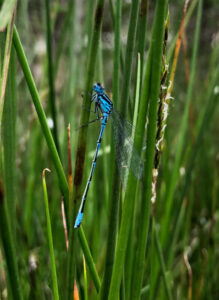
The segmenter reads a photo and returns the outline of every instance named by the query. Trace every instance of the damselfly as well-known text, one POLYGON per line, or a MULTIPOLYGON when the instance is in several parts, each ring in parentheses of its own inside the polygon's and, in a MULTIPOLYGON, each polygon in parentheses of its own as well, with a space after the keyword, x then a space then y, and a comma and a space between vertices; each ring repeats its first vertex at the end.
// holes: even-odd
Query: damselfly
POLYGON ((98 139, 95 153, 92 164, 91 170, 89 176, 82 198, 78 214, 75 223, 74 227, 77 228, 80 226, 83 216, 84 208, 87 195, 89 189, 96 163, 102 139, 103 133, 109 117, 111 116, 112 118, 113 129, 115 146, 116 148, 116 161, 117 161, 120 173, 122 174, 124 169, 123 166, 127 168, 131 167, 132 170, 135 176, 140 179, 142 175, 143 169, 143 165, 139 156, 133 146, 133 143, 131 137, 133 128, 132 128, 131 124, 121 118, 120 114, 115 110, 112 102, 109 98, 104 91, 104 87, 100 83, 96 83, 93 87, 94 94, 92 96, 91 101, 95 103, 95 112, 97 115, 97 119, 94 121, 101 119, 101 128, 98 139))

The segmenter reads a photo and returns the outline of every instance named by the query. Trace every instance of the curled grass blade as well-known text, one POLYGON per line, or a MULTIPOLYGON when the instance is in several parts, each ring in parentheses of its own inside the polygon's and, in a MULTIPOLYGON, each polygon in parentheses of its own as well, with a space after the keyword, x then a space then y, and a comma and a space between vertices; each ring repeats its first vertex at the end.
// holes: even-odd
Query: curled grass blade
POLYGON ((53 239, 52 232, 50 215, 49 208, 48 199, 47 188, 46 184, 45 173, 46 171, 50 172, 50 170, 46 168, 46 169, 43 170, 42 175, 42 181, 44 196, 45 209, 47 226, 47 231, 49 247, 51 263, 52 273, 53 292, 54 298, 55 300, 59 300, 58 284, 57 279, 56 271, 55 258, 53 244, 53 239))

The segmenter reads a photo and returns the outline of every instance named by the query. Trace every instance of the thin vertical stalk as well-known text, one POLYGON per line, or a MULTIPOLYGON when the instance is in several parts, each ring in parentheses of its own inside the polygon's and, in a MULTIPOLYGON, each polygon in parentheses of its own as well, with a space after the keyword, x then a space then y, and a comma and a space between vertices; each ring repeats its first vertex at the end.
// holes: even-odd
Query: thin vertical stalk
POLYGON ((10 284, 11 290, 13 297, 13 299, 18 300, 22 300, 22 295, 21 288, 19 280, 18 269, 16 259, 16 252, 14 242, 14 240, 12 236, 11 225, 9 221, 7 202, 5 201, 3 184, 2 183, 1 178, 0 181, 0 228, 2 244, 4 251, 7 267, 10 284))
MULTIPOLYGON (((74 0, 72 5, 69 4, 69 8, 71 13, 71 20, 69 28, 69 34, 70 38, 69 43, 69 74, 68 87, 68 91, 67 96, 68 96, 70 100, 72 100, 75 94, 77 83, 78 78, 77 77, 77 68, 76 68, 80 63, 76 58, 76 44, 78 44, 76 32, 76 25, 77 21, 76 16, 77 18, 76 11, 76 4, 74 0)), ((69 110, 69 114, 70 112, 72 110, 69 110)), ((69 120, 70 118, 70 113, 69 115, 69 120)))
POLYGON ((50 0, 45 0, 46 20, 46 37, 47 51, 48 69, 49 89, 49 98, 50 106, 53 122, 53 134, 56 147, 59 154, 60 154, 60 150, 58 138, 57 119, 56 105, 55 96, 53 72, 53 68, 52 49, 52 42, 51 29, 50 8, 50 0))
MULTIPOLYGON (((192 2, 191 0, 191 5, 189 6, 188 11, 186 14, 184 24, 184 31, 185 31, 191 17, 196 6, 198 2, 198 0, 193 0, 192 2)), ((178 37, 179 37, 179 30, 173 39, 170 46, 169 47, 167 54, 167 61, 170 61, 173 54, 175 50, 176 45, 178 37)), ((184 0, 186 1, 188 0, 184 0)))
POLYGON ((164 259, 160 242, 159 238, 157 224, 156 226, 155 220, 153 220, 154 224, 154 228, 155 242, 156 250, 158 255, 160 266, 161 266, 162 274, 164 282, 165 290, 167 295, 167 299, 170 300, 172 300, 173 299, 170 288, 166 272, 166 268, 164 259))
MULTIPOLYGON (((108 230, 107 246, 106 255, 105 267, 103 281, 101 286, 100 297, 101 300, 107 299, 109 291, 110 284, 112 273, 114 256, 115 252, 116 238, 118 219, 119 201, 119 185, 120 187, 119 174, 118 169, 116 165, 114 165, 113 182, 113 187, 111 195, 111 200, 109 221, 108 230)), ((115 29, 115 33, 114 44, 115 45, 114 52, 114 58, 113 81, 113 102, 117 107, 119 96, 119 73, 120 67, 119 69, 120 63, 120 39, 121 17, 121 12, 122 4, 121 0, 116 1, 115 29)))
POLYGON ((107 299, 109 293, 110 283, 112 275, 113 266, 115 251, 116 239, 118 222, 119 200, 120 190, 119 171, 117 165, 115 164, 114 166, 113 179, 112 183, 113 187, 111 194, 111 199, 112 199, 110 207, 110 212, 108 226, 108 233, 107 246, 106 257, 104 274, 103 281, 101 287, 100 299, 107 299))
POLYGON ((83 257, 83 261, 84 275, 84 299, 87 300, 88 300, 88 288, 87 275, 86 266, 86 262, 84 258, 84 255, 83 257))
MULTIPOLYGON (((109 2, 111 15, 112 19, 113 27, 115 33, 115 37, 117 35, 116 33, 116 29, 115 25, 116 21, 115 20, 116 16, 115 15, 115 11, 114 7, 113 0, 110 0, 109 2)), ((120 64, 121 72, 125 71, 124 70, 124 59, 123 52, 121 46, 120 47, 120 64)), ((116 4, 117 6, 117 1, 116 4)))
POLYGON ((3 68, 0 80, 0 131, 1 129, 2 119, 2 115, 3 111, 5 94, 6 89, 8 72, 9 68, 10 57, 11 51, 12 38, 13 34, 13 29, 15 17, 15 16, 14 12, 11 17, 11 21, 9 23, 7 27, 7 32, 5 46, 4 59, 3 64, 3 68))
MULTIPOLYGON (((125 266, 124 275, 124 282, 126 293, 126 298, 124 299, 130 299, 131 288, 132 272, 134 254, 135 236, 134 234, 135 220, 134 221, 136 210, 137 202, 137 198, 138 192, 137 194, 138 187, 134 185, 133 187, 133 191, 136 191, 134 199, 134 206, 133 211, 131 217, 131 226, 130 230, 128 244, 131 246, 127 247, 126 254, 125 266)), ((141 60, 140 53, 138 53, 137 68, 136 81, 135 94, 135 102, 134 113, 133 122, 134 128, 136 127, 138 115, 139 107, 141 78, 141 60)), ((134 141, 135 130, 133 130, 132 133, 132 138, 134 141)))
POLYGON ((169 78, 170 82, 168 89, 168 94, 172 95, 171 94, 173 88, 173 84, 175 75, 176 68, 178 60, 179 54, 180 49, 183 35, 184 31, 184 26, 187 9, 189 2, 189 0, 186 0, 184 6, 183 14, 182 18, 178 35, 176 43, 176 45, 173 59, 170 76, 169 78))
POLYGON ((84 256, 85 256, 88 267, 92 275, 92 278, 94 282, 95 287, 97 291, 98 292, 99 292, 100 286, 100 280, 98 276, 98 274, 96 270, 94 262, 91 255, 87 241, 85 237, 84 231, 83 231, 80 226, 80 230, 78 231, 78 235, 81 246, 83 250, 84 256))
MULTIPOLYGON (((74 290, 75 272, 75 251, 76 247, 75 243, 76 239, 76 233, 72 225, 69 226, 69 245, 67 259, 67 278, 66 299, 72 299, 72 295, 74 290)), ((70 129, 70 125, 69 123, 68 130, 68 168, 69 196, 69 212, 70 220, 74 220, 76 216, 76 212, 75 205, 72 200, 72 186, 73 188, 72 181, 72 175, 71 154, 71 142, 70 129)))
POLYGON ((25 207, 23 215, 24 215, 24 221, 25 229, 28 241, 28 244, 31 245, 33 236, 33 227, 31 223, 32 219, 33 208, 34 196, 33 198, 35 187, 35 173, 37 168, 38 162, 38 149, 41 145, 41 132, 39 126, 38 126, 34 124, 35 128, 34 133, 31 135, 30 140, 30 153, 31 161, 29 158, 28 175, 28 180, 26 188, 25 207))
POLYGON ((138 15, 139 5, 140 0, 136 0, 131 2, 133 3, 132 4, 130 17, 128 34, 127 41, 125 60, 123 76, 121 95, 120 111, 126 116, 126 111, 127 111, 130 88, 130 85, 131 73, 134 48, 136 36, 137 26, 138 15))
POLYGON ((153 168, 155 147, 156 130, 157 120, 157 111, 160 83, 163 45, 165 22, 167 3, 167 1, 158 1, 156 7, 154 24, 153 25, 151 52, 152 57, 151 66, 151 86, 149 94, 150 103, 149 112, 149 120, 147 134, 147 144, 145 156, 146 166, 147 166, 144 171, 142 197, 141 210, 139 218, 139 223, 137 237, 138 237, 135 261, 134 265, 133 286, 131 299, 139 299, 143 275, 143 264, 148 236, 149 219, 150 215, 151 201, 152 172, 153 168))
POLYGON ((48 198, 46 183, 45 175, 45 171, 51 171, 48 169, 44 169, 42 173, 42 180, 44 196, 45 208, 46 215, 47 229, 48 239, 50 255, 52 272, 53 293, 55 300, 59 300, 58 284, 57 279, 56 271, 55 258, 53 244, 53 240, 51 224, 50 215, 49 209, 48 198))
POLYGON ((154 277, 156 273, 155 270, 157 269, 154 267, 158 265, 158 259, 156 255, 155 254, 155 232, 154 234, 155 228, 155 219, 153 215, 152 217, 151 233, 150 246, 150 256, 149 254, 150 260, 150 276, 149 280, 150 286, 149 300, 153 300, 154 298, 154 289, 155 291, 154 284, 154 277))
MULTIPOLYGON (((170 222, 171 210, 173 202, 175 189, 177 183, 180 164, 183 147, 185 139, 185 135, 187 127, 187 123, 188 117, 191 98, 194 84, 196 67, 197 54, 199 38, 201 22, 202 10, 202 0, 200 0, 198 7, 197 19, 196 23, 194 41, 192 59, 191 63, 190 80, 187 93, 184 113, 183 114, 181 126, 180 128, 178 141, 177 145, 175 162, 171 174, 171 178, 167 190, 166 194, 165 217, 163 220, 162 228, 168 228, 168 223, 170 222)), ((169 230, 163 230, 161 237, 164 246, 169 235, 169 230)))
POLYGON ((141 66, 141 81, 140 86, 141 88, 143 79, 142 77, 144 68, 144 64, 145 46, 146 42, 147 24, 147 20, 148 4, 148 0, 141 0, 139 12, 138 25, 138 41, 137 50, 139 54, 140 52, 141 66))
MULTIPOLYGON (((66 299, 67 299, 71 300, 74 289, 75 275, 75 269, 76 261, 75 263, 76 251, 75 252, 76 246, 75 244, 76 240, 76 233, 74 229, 73 225, 72 223, 69 227, 69 245, 67 259, 67 282, 66 295, 67 293, 66 299)), ((72 179, 72 175, 71 154, 71 142, 70 129, 70 125, 69 123, 68 130, 68 168, 69 176, 68 174, 69 188, 69 212, 70 220, 74 220, 76 216, 76 209, 75 204, 72 200, 72 186, 73 188, 72 179)))
POLYGON ((3 134, 4 156, 4 177, 5 193, 7 201, 11 223, 12 233, 15 234, 15 203, 16 199, 15 195, 16 181, 16 170, 15 166, 16 156, 16 125, 15 127, 16 121, 16 93, 15 70, 15 55, 13 49, 12 49, 11 53, 7 84, 6 90, 4 107, 3 116, 3 134))
POLYGON ((122 4, 121 0, 117 0, 119 1, 116 1, 116 5, 115 24, 115 28, 114 47, 114 59, 113 78, 113 102, 115 105, 115 107, 118 107, 119 91, 119 79, 120 71, 119 73, 120 67, 120 41, 121 21, 121 16, 122 4))

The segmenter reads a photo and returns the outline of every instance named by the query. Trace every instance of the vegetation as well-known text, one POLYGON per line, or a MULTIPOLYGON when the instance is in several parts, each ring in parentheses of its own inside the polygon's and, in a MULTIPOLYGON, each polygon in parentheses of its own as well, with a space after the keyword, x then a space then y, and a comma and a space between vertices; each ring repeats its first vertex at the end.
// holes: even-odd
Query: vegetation
POLYGON ((219 295, 218 280, 219 256, 218 245, 219 209, 217 200, 219 192, 218 175, 218 134, 217 121, 219 93, 219 36, 216 15, 219 5, 213 0, 159 1, 138 0, 132 1, 111 0, 81 1, 22 1, 1 1, 0 18, 0 235, 0 299, 118 299, 122 300, 145 299, 217 299, 219 295), (91 99, 92 87, 95 82, 102 82, 107 94, 123 118, 133 123, 132 140, 144 166, 141 179, 137 179, 131 171, 120 172, 114 145, 111 118, 107 123, 93 178, 88 195, 82 225, 77 229, 73 228, 81 198, 89 173, 100 128, 100 121, 83 126, 96 117, 91 99))

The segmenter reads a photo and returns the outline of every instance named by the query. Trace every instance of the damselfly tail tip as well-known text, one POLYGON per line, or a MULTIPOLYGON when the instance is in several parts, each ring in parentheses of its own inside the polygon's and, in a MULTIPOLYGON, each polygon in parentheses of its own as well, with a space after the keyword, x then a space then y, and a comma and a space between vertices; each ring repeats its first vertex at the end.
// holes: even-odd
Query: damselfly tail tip
POLYGON ((75 223, 74 228, 79 228, 83 217, 83 213, 81 212, 79 212, 76 219, 75 223))

